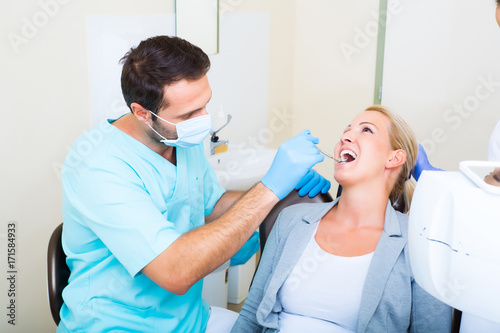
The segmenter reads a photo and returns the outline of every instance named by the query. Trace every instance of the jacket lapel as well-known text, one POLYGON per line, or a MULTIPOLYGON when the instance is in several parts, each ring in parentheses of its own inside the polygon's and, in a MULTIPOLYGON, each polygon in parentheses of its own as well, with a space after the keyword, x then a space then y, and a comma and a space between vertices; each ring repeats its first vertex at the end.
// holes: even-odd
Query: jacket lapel
POLYGON ((300 257, 304 251, 311 237, 316 225, 321 219, 338 201, 338 199, 332 202, 321 204, 320 209, 314 210, 309 214, 305 215, 302 219, 294 228, 294 232, 289 233, 287 237, 279 259, 275 269, 280 274, 274 274, 271 284, 273 288, 272 293, 273 295, 277 293, 288 276, 295 266, 300 257))
MULTIPOLYGON (((319 222, 321 219, 338 201, 338 199, 332 202, 317 204, 320 209, 313 209, 310 214, 305 215, 299 219, 290 222, 293 226, 293 230, 284 231, 285 235, 282 236, 286 241, 283 248, 275 249, 281 254, 273 263, 274 267, 269 283, 265 288, 266 290, 265 295, 258 308, 257 317, 260 323, 274 328, 275 324, 269 315, 273 311, 278 312, 282 309, 277 309, 277 295, 279 290, 301 256, 315 229, 315 224, 319 222)), ((279 227, 279 224, 275 224, 275 227, 279 227)))
POLYGON ((389 201, 386 209, 384 229, 373 256, 363 289, 361 305, 358 323, 358 332, 364 332, 377 307, 380 301, 390 273, 396 261, 400 255, 407 241, 402 235, 397 215, 389 201))

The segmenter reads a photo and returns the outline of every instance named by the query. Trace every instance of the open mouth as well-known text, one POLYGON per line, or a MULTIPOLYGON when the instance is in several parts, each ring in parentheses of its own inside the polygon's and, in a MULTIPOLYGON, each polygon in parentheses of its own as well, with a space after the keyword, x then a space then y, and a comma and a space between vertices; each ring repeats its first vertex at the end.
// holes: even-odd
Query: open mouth
POLYGON ((342 163, 348 163, 354 161, 357 157, 357 156, 353 151, 349 150, 345 149, 347 150, 342 150, 340 154, 340 160, 338 160, 342 163))

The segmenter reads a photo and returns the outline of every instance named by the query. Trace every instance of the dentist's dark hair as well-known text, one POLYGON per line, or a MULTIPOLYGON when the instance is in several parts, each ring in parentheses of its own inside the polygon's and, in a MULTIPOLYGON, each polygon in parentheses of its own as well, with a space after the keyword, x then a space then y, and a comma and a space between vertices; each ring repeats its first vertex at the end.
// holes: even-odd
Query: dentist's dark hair
POLYGON ((168 102, 164 97, 165 88, 169 85, 184 79, 189 80, 197 80, 203 77, 208 71, 210 67, 210 61, 207 55, 198 47, 178 37, 156 36, 143 41, 136 47, 131 48, 120 61, 123 65, 121 80, 122 93, 128 107, 134 102, 155 113, 161 109, 168 106, 168 102))

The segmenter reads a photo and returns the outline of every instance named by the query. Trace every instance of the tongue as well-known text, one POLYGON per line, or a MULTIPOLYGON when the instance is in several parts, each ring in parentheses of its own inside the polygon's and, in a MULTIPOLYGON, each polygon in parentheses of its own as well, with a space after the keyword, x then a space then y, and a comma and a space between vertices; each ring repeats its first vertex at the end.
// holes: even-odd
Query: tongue
POLYGON ((355 160, 355 158, 348 154, 346 155, 346 159, 347 157, 346 162, 351 162, 355 160))

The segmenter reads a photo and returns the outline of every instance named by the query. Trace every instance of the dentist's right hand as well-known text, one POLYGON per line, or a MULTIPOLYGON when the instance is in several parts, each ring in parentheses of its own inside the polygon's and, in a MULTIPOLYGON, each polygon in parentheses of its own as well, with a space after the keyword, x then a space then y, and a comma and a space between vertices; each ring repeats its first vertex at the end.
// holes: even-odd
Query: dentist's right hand
POLYGON ((281 144, 274 159, 270 168, 261 181, 265 186, 269 189, 281 200, 289 194, 314 165, 324 160, 324 156, 319 151, 316 146, 319 141, 319 139, 312 136, 309 130, 304 130, 298 135, 281 144))

